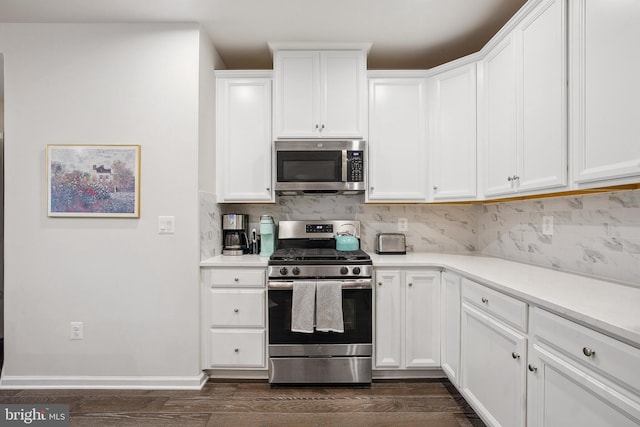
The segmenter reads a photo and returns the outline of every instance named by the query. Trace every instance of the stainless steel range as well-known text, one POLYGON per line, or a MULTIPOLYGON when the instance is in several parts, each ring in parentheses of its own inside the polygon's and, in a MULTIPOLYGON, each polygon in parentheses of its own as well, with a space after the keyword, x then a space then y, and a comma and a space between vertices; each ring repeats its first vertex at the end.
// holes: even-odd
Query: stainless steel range
POLYGON ((270 258, 268 265, 269 367, 269 382, 273 384, 318 383, 367 384, 371 382, 372 354, 372 263, 370 257, 361 250, 337 250, 340 233, 347 232, 358 240, 360 235, 360 223, 356 221, 280 221, 278 227, 278 248, 270 258))

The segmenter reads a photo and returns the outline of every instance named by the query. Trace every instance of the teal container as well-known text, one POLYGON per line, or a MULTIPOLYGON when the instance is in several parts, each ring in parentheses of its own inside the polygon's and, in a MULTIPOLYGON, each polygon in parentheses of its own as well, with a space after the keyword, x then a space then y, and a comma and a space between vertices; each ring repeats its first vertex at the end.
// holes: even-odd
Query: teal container
POLYGON ((275 225, 272 217, 267 215, 262 215, 260 218, 260 256, 268 257, 272 255, 275 249, 275 225))

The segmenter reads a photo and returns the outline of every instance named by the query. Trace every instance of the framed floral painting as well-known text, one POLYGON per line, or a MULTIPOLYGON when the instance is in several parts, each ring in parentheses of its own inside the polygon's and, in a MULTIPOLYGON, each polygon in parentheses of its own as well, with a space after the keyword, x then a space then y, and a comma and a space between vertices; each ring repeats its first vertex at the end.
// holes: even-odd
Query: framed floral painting
POLYGON ((103 217, 140 218, 140 145, 47 145, 46 154, 48 189, 48 216, 53 217, 103 217))

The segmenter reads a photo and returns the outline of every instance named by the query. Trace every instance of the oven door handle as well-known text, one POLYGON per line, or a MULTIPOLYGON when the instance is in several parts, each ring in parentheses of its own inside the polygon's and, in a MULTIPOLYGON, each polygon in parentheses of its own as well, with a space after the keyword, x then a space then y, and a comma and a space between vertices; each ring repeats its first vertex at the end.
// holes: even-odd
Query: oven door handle
MULTIPOLYGON (((342 285, 342 289, 372 289, 372 279, 357 279, 355 280, 339 280, 342 285)), ((273 290, 292 290, 294 285, 295 281, 271 281, 271 279, 268 283, 268 289, 273 290)))

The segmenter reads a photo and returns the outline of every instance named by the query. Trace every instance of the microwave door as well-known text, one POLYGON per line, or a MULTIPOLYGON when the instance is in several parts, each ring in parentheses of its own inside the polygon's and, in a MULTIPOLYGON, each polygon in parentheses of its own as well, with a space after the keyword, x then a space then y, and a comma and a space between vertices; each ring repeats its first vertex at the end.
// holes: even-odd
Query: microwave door
POLYGON ((280 183, 321 183, 342 182, 344 173, 343 160, 343 156, 341 151, 277 151, 277 181, 280 183))

